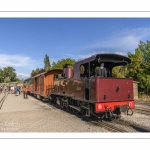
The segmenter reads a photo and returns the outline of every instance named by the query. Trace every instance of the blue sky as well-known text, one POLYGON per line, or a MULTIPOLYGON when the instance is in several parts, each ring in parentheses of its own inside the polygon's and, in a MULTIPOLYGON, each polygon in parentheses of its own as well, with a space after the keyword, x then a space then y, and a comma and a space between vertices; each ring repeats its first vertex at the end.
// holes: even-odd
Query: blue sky
POLYGON ((23 78, 28 78, 32 70, 38 67, 40 68, 44 67, 43 61, 46 54, 49 56, 51 64, 54 60, 56 62, 61 59, 69 57, 76 60, 80 59, 85 58, 94 54, 99 53, 116 53, 124 55, 127 55, 128 52, 134 53, 136 47, 137 48, 140 41, 150 40, 150 18, 0 18, 0 60, 1 58, 0 68, 11 66, 16 70, 18 77, 23 78))

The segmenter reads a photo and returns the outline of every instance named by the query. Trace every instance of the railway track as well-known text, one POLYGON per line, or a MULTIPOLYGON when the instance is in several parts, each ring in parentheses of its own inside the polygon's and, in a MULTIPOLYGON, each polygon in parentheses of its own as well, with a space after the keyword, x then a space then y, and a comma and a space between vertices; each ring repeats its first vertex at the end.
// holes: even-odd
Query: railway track
POLYGON ((135 104, 147 104, 145 105, 150 104, 150 101, 135 101, 135 104))
POLYGON ((145 127, 135 123, 127 121, 121 119, 117 120, 114 120, 112 121, 118 124, 124 125, 124 126, 132 128, 138 132, 150 132, 150 129, 148 129, 145 127))
POLYGON ((100 122, 102 121, 91 121, 91 123, 98 124, 96 125, 101 126, 105 128, 110 131, 115 132, 127 132, 127 131, 118 127, 117 127, 113 124, 107 123, 109 122, 104 121, 100 122))
POLYGON ((150 107, 150 101, 135 101, 135 107, 137 105, 138 107, 138 105, 150 107))
POLYGON ((132 125, 130 123, 122 120, 120 120, 116 119, 118 120, 113 120, 113 122, 121 125, 126 125, 124 126, 130 127, 132 125))
POLYGON ((5 92, 3 97, 1 98, 0 103, 0 109, 1 109, 5 100, 8 95, 8 94, 9 93, 5 92))
POLYGON ((145 128, 147 127, 141 126, 139 125, 131 122, 120 119, 116 119, 109 122, 105 121, 100 122, 102 121, 90 121, 90 122, 102 127, 103 127, 108 130, 114 132, 125 132, 123 133, 128 132, 150 132, 150 129, 145 128))
POLYGON ((147 108, 136 106, 134 109, 135 112, 138 112, 142 114, 149 115, 150 115, 150 109, 148 108, 147 108))

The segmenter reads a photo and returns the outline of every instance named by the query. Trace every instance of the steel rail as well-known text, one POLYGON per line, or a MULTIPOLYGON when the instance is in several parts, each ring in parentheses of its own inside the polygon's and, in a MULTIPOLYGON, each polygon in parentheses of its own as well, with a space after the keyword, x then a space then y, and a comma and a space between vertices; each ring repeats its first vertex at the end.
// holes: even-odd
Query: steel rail
POLYGON ((133 128, 138 132, 149 132, 150 130, 150 129, 144 126, 142 126, 133 122, 127 121, 120 119, 119 120, 117 119, 118 120, 113 120, 113 122, 123 125, 127 127, 129 127, 133 128))
POLYGON ((113 120, 112 122, 122 125, 124 125, 128 127, 130 127, 130 123, 128 122, 122 121, 124 120, 120 120, 116 119, 118 120, 113 120))
POLYGON ((0 109, 1 109, 5 100, 8 95, 8 93, 6 91, 5 93, 1 100, 0 101, 0 109))
POLYGON ((135 101, 135 105, 141 104, 146 105, 150 105, 150 101, 135 101))
POLYGON ((149 108, 139 107, 136 106, 134 109, 135 111, 141 113, 141 114, 150 115, 150 109, 149 108))
POLYGON ((102 126, 107 129, 113 132, 127 132, 127 131, 114 126, 115 125, 112 125, 108 123, 105 121, 91 121, 91 123, 98 124, 96 125, 102 126))

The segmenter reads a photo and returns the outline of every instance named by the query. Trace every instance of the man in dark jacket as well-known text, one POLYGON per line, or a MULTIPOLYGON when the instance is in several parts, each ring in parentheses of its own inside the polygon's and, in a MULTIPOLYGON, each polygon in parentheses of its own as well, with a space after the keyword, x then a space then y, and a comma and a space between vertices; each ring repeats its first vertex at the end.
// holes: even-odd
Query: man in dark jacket
POLYGON ((97 76, 106 77, 107 77, 107 72, 105 67, 104 69, 104 63, 101 63, 100 67, 97 71, 97 76))

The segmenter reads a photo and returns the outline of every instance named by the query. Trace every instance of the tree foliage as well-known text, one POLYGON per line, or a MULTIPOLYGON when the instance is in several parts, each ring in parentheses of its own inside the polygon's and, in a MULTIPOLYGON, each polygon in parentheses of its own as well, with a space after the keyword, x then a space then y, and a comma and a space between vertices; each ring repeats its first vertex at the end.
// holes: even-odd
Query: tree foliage
MULTIPOLYGON (((65 64, 69 64, 69 66, 73 68, 75 61, 76 60, 69 58, 65 58, 67 59, 62 59, 57 62, 53 62, 52 64, 53 65, 49 67, 52 69, 63 69, 63 67, 65 64)), ((49 68, 48 70, 41 68, 37 68, 34 70, 32 70, 31 75, 30 73, 31 77, 46 71, 49 71, 49 68)), ((44 62, 46 62, 46 56, 44 59, 44 62)))
POLYGON ((144 94, 148 94, 150 90, 150 41, 146 41, 146 43, 145 43, 141 41, 140 40, 140 45, 139 43, 138 48, 135 49, 135 54, 130 53, 129 51, 128 56, 131 59, 132 63, 128 65, 127 77, 130 77, 137 81, 139 81, 139 91, 141 94, 146 93, 144 94))
POLYGON ((10 66, 6 67, 2 68, 4 69, 0 69, 0 81, 3 82, 7 83, 8 82, 15 82, 19 80, 17 77, 17 75, 14 68, 10 66))
POLYGON ((126 76, 127 67, 123 66, 116 66, 118 67, 114 67, 112 70, 112 77, 119 78, 125 78, 126 76))
POLYGON ((45 69, 41 68, 36 68, 34 71, 33 69, 30 75, 32 76, 30 77, 32 77, 43 72, 45 72, 45 69))
POLYGON ((62 59, 57 62, 53 62, 52 65, 51 69, 63 69, 63 67, 65 64, 69 64, 71 68, 72 67, 73 68, 75 61, 76 60, 69 58, 65 58, 67 59, 62 59))
POLYGON ((44 70, 49 71, 51 68, 49 57, 46 53, 44 60, 44 70))

